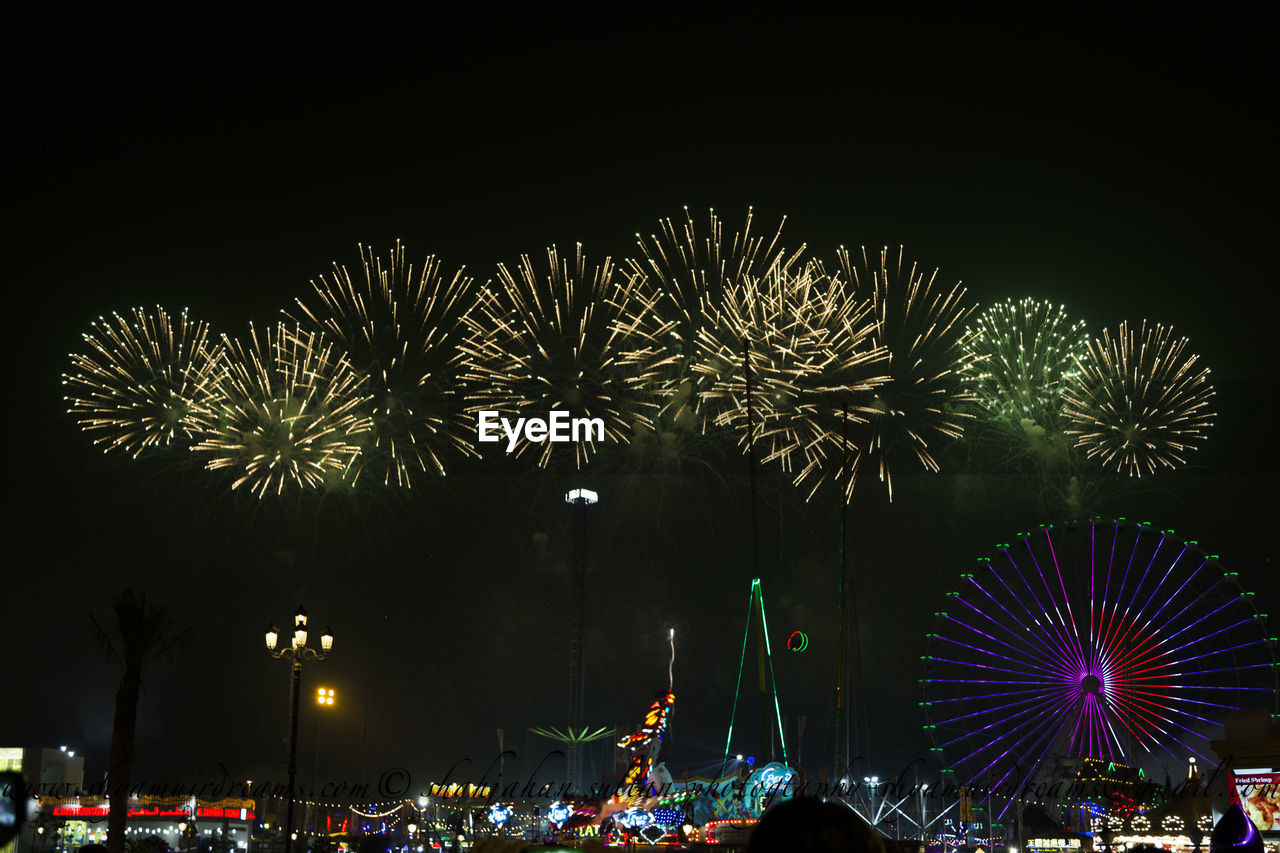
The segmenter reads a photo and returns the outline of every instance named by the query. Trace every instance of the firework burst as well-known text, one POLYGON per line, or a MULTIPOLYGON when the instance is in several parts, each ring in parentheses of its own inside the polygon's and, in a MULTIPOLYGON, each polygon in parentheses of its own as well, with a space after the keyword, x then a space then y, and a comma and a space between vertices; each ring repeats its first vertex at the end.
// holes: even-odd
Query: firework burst
POLYGON ((1215 391, 1209 381, 1209 368, 1197 368, 1198 356, 1188 352, 1188 338, 1175 338, 1172 329, 1158 324, 1149 326, 1144 322, 1138 332, 1122 322, 1115 337, 1105 329, 1101 338, 1088 344, 1088 357, 1081 361, 1079 374, 1066 390, 1064 412, 1071 425, 1065 432, 1076 437, 1076 445, 1104 466, 1135 476, 1185 464, 1185 456, 1201 443, 1215 416, 1209 404, 1215 391))
POLYGON ((811 483, 808 499, 826 482, 841 480, 845 501, 852 498, 861 451, 857 445, 845 438, 851 426, 855 443, 858 429, 866 429, 870 418, 879 414, 876 402, 880 389, 888 382, 889 354, 877 329, 872 303, 861 298, 839 278, 831 278, 821 300, 817 303, 811 325, 821 337, 821 349, 828 355, 822 371, 805 377, 802 385, 811 410, 806 422, 806 440, 799 445, 804 464, 796 466, 795 484, 811 483))
POLYGON ((1026 417, 1040 424, 1055 421, 1061 410, 1063 389, 1078 377, 1078 364, 1086 357, 1088 342, 1084 321, 1070 321, 1061 305, 1026 298, 998 303, 982 313, 973 327, 965 329, 962 367, 966 388, 990 418, 1017 425, 1026 417))
POLYGON ((743 449, 753 446, 763 462, 777 462, 799 482, 812 481, 810 497, 832 469, 827 459, 839 442, 843 402, 864 397, 885 378, 873 373, 886 354, 873 343, 869 304, 849 296, 811 263, 794 270, 779 263, 760 279, 749 276, 725 289, 721 301, 711 309, 711 322, 702 326, 698 343, 701 356, 692 369, 705 380, 705 395, 718 412, 714 423, 731 428, 743 449), (748 416, 747 366, 751 375, 751 412, 748 416))
POLYGON ((723 410, 713 403, 729 401, 723 390, 710 390, 741 367, 741 336, 732 344, 733 332, 723 305, 736 299, 743 322, 755 322, 740 304, 752 294, 760 293, 770 275, 784 281, 800 264, 804 246, 790 253, 781 245, 782 220, 770 236, 753 233, 754 215, 749 208, 743 227, 726 238, 724 224, 714 210, 709 211, 705 230, 698 228, 687 206, 682 219, 660 219, 658 232, 647 237, 636 234, 641 256, 627 262, 641 293, 625 316, 628 338, 641 343, 623 356, 628 362, 642 365, 642 372, 653 376, 662 407, 656 422, 663 432, 703 431, 723 410))
POLYGON ((371 396, 369 411, 372 427, 365 437, 365 447, 350 471, 353 483, 365 477, 381 484, 410 487, 422 473, 446 474, 445 460, 450 450, 474 456, 470 420, 464 410, 459 377, 463 369, 459 341, 463 320, 474 300, 474 282, 461 268, 451 274, 443 272, 440 261, 430 255, 418 269, 406 262, 404 248, 399 242, 385 261, 361 245, 362 274, 353 277, 346 268, 335 264, 331 274, 312 281, 314 301, 298 300, 298 325, 308 333, 321 332, 342 346, 354 369, 364 378, 364 391, 371 396))
MULTIPOLYGON (((540 271, 528 255, 513 269, 499 264, 496 288, 483 287, 475 311, 464 320, 469 328, 463 347, 468 371, 463 378, 474 386, 468 398, 469 412, 496 411, 507 418, 534 417, 546 418, 551 411, 568 411, 573 418, 600 418, 604 427, 604 443, 627 443, 638 426, 645 426, 656 407, 648 398, 654 371, 621 361, 627 345, 624 315, 636 292, 636 277, 616 275, 611 259, 590 268, 579 243, 572 258, 562 258, 554 246, 547 250, 547 266, 540 271)), ((570 444, 540 443, 537 463, 544 468, 571 446, 574 463, 580 469, 600 448, 601 442, 586 437, 570 444)), ((514 452, 521 457, 535 446, 521 438, 514 452)))
POLYGON ((191 449, 205 457, 205 467, 211 470, 227 469, 234 474, 233 489, 243 485, 259 497, 293 488, 316 488, 346 481, 371 426, 364 409, 370 397, 363 391, 363 380, 336 346, 317 334, 279 324, 261 336, 250 326, 249 343, 224 338, 228 367, 207 399, 192 409, 191 420, 200 439, 191 449))
POLYGON ((962 436, 964 421, 972 416, 962 410, 973 399, 963 390, 960 379, 964 355, 961 325, 974 309, 965 299, 966 290, 957 282, 949 288, 937 283, 938 269, 927 274, 913 262, 904 269, 904 249, 900 247, 895 255, 883 248, 877 261, 870 260, 864 247, 856 257, 842 247, 837 254, 842 281, 856 293, 870 291, 874 344, 887 349, 886 381, 877 388, 869 404, 860 408, 867 418, 850 432, 859 451, 859 466, 873 460, 892 500, 892 473, 903 460, 913 460, 929 472, 940 470, 929 443, 962 436))
POLYGON ((207 324, 190 320, 186 308, 175 319, 158 305, 151 313, 139 306, 126 317, 114 312, 111 319, 100 318, 83 337, 90 350, 87 354, 70 354, 73 372, 63 376, 70 413, 105 451, 118 450, 137 456, 147 450, 179 444, 191 438, 187 419, 192 407, 206 392, 222 367, 222 347, 209 341, 207 324))

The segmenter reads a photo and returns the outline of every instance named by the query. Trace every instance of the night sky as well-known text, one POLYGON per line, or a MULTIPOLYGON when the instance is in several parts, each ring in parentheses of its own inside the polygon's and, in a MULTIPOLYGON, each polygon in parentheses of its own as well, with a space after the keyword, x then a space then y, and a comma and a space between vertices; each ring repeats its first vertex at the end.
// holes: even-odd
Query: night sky
MULTIPOLYGON (((1173 528, 1218 552, 1266 611, 1280 612, 1273 519, 1275 502, 1275 61, 1267 25, 1237 9, 1177 19, 1165 7, 1140 20, 1062 8, 1062 17, 1029 17, 1017 6, 804 18, 727 3, 697 11, 656 6, 511 19, 495 6, 465 18, 86 17, 62 11, 10 21, 9 87, 10 502, 5 619, 10 674, 0 704, 0 742, 73 747, 87 755, 89 777, 105 772, 116 672, 90 638, 89 614, 107 618, 112 593, 134 585, 194 630, 183 652, 150 672, 140 707, 137 774, 150 779, 284 778, 288 669, 262 650, 266 623, 285 624, 300 601, 338 636, 332 659, 304 669, 304 704, 318 683, 336 688, 340 704, 322 723, 321 777, 371 777, 403 765, 422 781, 469 757, 479 772, 497 752, 497 728, 522 761, 549 748, 526 728, 567 723, 568 571, 573 534, 563 489, 587 484, 603 495, 589 518, 587 720, 596 725, 635 724, 667 676, 666 629, 677 629, 674 719, 664 755, 675 774, 705 772, 723 752, 752 571, 745 459, 714 476, 620 478, 530 473, 495 457, 411 498, 388 493, 354 499, 259 501, 191 469, 103 456, 65 413, 60 377, 94 318, 137 305, 184 306, 229 334, 272 321, 334 263, 358 264, 358 242, 384 253, 400 238, 415 262, 431 252, 485 280, 499 263, 582 241, 590 258, 627 258, 660 218, 713 207, 735 228, 752 205, 763 228, 787 215, 786 242, 831 260, 838 245, 894 246, 966 287, 979 306, 1022 295, 1060 301, 1095 332, 1124 320, 1171 323, 1213 369, 1218 421, 1189 469, 1158 476, 1105 509, 1173 528)), ((905 476, 892 504, 869 479, 849 513, 862 641, 864 719, 855 744, 870 771, 888 775, 927 748, 915 703, 930 615, 972 558, 1026 526, 1054 520, 1016 502, 966 505, 946 465, 941 476, 905 476)), ((760 474, 760 562, 775 647, 795 628, 810 633, 809 651, 775 658, 783 714, 807 717, 802 759, 816 769, 832 755, 837 510, 833 502, 808 504, 773 470, 760 474)), ((304 705, 298 763, 309 778, 316 755, 316 708, 304 705)), ((748 694, 743 730, 758 731, 748 694)), ((743 733, 734 751, 759 750, 743 733)))

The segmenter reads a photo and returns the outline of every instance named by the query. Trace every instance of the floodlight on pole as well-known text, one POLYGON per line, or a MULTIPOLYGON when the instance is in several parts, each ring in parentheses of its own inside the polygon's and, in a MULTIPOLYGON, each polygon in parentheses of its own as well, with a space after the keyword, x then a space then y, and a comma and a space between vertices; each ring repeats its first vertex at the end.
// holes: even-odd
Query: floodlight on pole
MULTIPOLYGON (((598 502, 599 496, 595 491, 576 487, 565 494, 565 501, 574 507, 576 557, 571 574, 570 603, 571 612, 570 663, 569 730, 585 728, 585 585, 586 563, 586 508, 598 502)), ((581 745, 570 741, 567 745, 566 765, 568 783, 575 788, 579 785, 578 772, 581 745)))

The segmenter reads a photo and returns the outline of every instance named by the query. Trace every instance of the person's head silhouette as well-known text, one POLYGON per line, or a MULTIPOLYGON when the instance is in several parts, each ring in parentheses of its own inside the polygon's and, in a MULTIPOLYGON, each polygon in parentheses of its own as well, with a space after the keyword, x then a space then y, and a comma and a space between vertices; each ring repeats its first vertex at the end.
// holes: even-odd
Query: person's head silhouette
POLYGON ((778 804, 766 812, 751 834, 746 853, 884 853, 884 846, 878 834, 862 819, 844 804, 825 802, 812 798, 798 798, 778 804))

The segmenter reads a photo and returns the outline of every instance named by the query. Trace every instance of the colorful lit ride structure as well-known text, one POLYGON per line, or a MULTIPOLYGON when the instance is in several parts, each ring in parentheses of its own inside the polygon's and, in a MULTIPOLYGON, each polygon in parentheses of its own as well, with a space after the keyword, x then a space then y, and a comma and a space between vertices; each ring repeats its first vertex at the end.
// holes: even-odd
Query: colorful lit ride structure
POLYGON ((617 746, 630 752, 629 764, 619 787, 620 794, 613 800, 630 804, 638 800, 651 798, 661 791, 652 784, 652 776, 668 725, 668 719, 674 703, 674 693, 670 690, 658 693, 648 709, 643 723, 639 730, 622 739, 617 746))
POLYGON ((1208 740, 1230 710, 1255 707, 1276 713, 1280 683, 1275 656, 1277 641, 1236 576, 1193 541, 1145 523, 1095 519, 1078 523, 1046 525, 999 546, 961 576, 961 586, 949 595, 928 638, 921 704, 934 755, 942 764, 945 779, 965 788, 975 812, 998 824, 1029 782, 1049 780, 1063 762, 1083 759, 1177 774, 1189 759, 1216 764, 1208 740))
POLYGON ((621 840, 654 843, 696 840, 722 842, 746 831, 772 802, 794 796, 794 771, 786 761, 786 746, 775 682, 770 684, 773 666, 760 579, 752 579, 738 678, 723 759, 712 777, 685 778, 677 784, 658 759, 669 727, 673 705, 674 631, 669 634, 671 649, 668 689, 656 694, 639 729, 618 741, 618 748, 629 750, 628 764, 615 794, 601 808, 595 821, 602 833, 621 840), (759 678, 763 748, 771 754, 776 744, 782 753, 783 761, 770 761, 758 767, 751 756, 730 757, 743 674, 746 670, 750 635, 754 629, 758 632, 759 678))
POLYGON ((668 634, 671 642, 671 663, 668 689, 658 692, 651 703, 639 728, 619 741, 616 747, 629 751, 628 765, 614 795, 603 804, 595 822, 599 826, 612 828, 622 839, 659 843, 669 836, 675 836, 684 821, 684 811, 672 805, 682 800, 674 788, 670 775, 658 761, 676 696, 672 690, 674 657, 674 629, 668 634))

